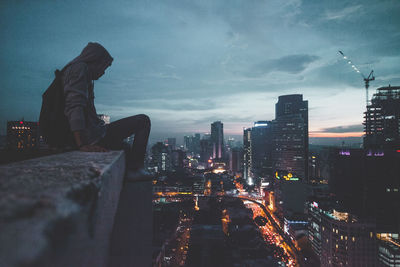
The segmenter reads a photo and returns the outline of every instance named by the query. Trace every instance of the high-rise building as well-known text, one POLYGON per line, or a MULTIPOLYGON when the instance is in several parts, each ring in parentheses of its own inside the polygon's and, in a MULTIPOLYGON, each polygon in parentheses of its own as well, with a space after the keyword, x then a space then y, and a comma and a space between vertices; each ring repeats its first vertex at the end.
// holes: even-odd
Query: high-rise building
POLYGON ((336 149, 336 153, 332 154, 329 159, 330 178, 329 182, 329 186, 331 190, 337 197, 348 211, 362 218, 372 218, 376 223, 377 231, 387 233, 399 231, 400 219, 400 202, 400 183, 399 179, 400 167, 400 154, 395 151, 388 151, 371 153, 362 149, 336 149))
POLYGON ((250 128, 244 128, 243 137, 243 177, 248 183, 251 178, 252 180, 252 152, 251 137, 251 133, 252 129, 250 128))
POLYGON ((216 121, 211 124, 211 139, 213 146, 213 159, 223 159, 224 155, 224 142, 223 127, 223 123, 220 121, 216 121))
POLYGON ((251 131, 252 168, 252 172, 255 177, 259 178, 264 177, 272 177, 272 152, 273 146, 272 127, 272 123, 269 121, 258 121, 254 123, 254 126, 251 131))
POLYGON ((155 168, 156 172, 165 171, 169 171, 171 167, 170 148, 162 142, 157 142, 156 144, 152 146, 151 150, 152 154, 152 159, 151 166, 155 168))
POLYGON ((175 150, 176 148, 176 138, 168 138, 167 141, 167 143, 171 150, 175 150))
POLYGON ((195 135, 188 136, 184 136, 184 144, 187 151, 191 153, 198 154, 200 153, 200 134, 196 133, 195 135))
POLYGON ((242 152, 241 148, 235 147, 233 148, 231 148, 229 152, 229 163, 230 171, 234 174, 235 174, 241 171, 242 161, 242 155, 241 157, 242 152))
POLYGON ((379 240, 378 241, 378 262, 377 266, 382 267, 386 266, 390 267, 395 266, 400 266, 400 245, 399 234, 397 233, 395 234, 377 234, 379 240))
POLYGON ((376 93, 372 96, 371 104, 367 106, 367 110, 365 113, 364 128, 365 132, 364 143, 364 148, 373 150, 380 149, 389 149, 400 150, 400 86, 390 86, 378 88, 376 93))
POLYGON ((321 254, 320 258, 321 262, 321 266, 376 266, 377 252, 377 245, 375 225, 371 223, 360 221, 349 213, 340 211, 334 209, 331 211, 321 211, 321 254))
POLYGON ((279 96, 279 99, 276 105, 276 117, 273 123, 273 136, 274 148, 272 152, 273 161, 272 166, 273 172, 287 172, 306 181, 308 180, 308 101, 304 101, 302 94, 295 94, 293 95, 289 95, 279 96))
POLYGON ((212 159, 213 149, 213 145, 211 140, 211 136, 208 132, 207 134, 204 134, 202 139, 200 141, 200 161, 207 164, 209 166, 208 161, 212 159))
POLYGON ((185 152, 182 150, 171 150, 170 157, 170 159, 172 167, 176 169, 183 168, 184 166, 185 152))
POLYGON ((39 149, 39 128, 37 122, 32 122, 26 121, 20 120, 22 121, 7 121, 7 148, 11 150, 18 151, 28 151, 35 150, 39 149))

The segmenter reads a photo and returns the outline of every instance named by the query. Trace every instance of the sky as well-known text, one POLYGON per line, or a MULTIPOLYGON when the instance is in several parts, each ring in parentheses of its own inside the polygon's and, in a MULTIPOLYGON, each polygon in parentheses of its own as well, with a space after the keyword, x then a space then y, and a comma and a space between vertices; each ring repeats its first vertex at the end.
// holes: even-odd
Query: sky
POLYGON ((144 113, 152 118, 152 140, 200 132, 210 132, 210 123, 220 119, 224 124, 224 136, 238 136, 256 120, 273 120, 278 96, 288 94, 302 94, 309 104, 309 125, 310 137, 353 137, 362 135, 362 123, 365 106, 365 91, 362 76, 354 71, 337 51, 342 50, 366 76, 373 69, 377 80, 371 82, 370 95, 379 87, 400 84, 400 0, 311 1, 307 0, 165 0, 155 1, 113 0, 66 1, 54 0, 1 0, 0 8, 0 134, 5 134, 7 120, 38 121, 41 104, 41 96, 54 77, 54 70, 63 66, 78 54, 89 41, 101 43, 114 58, 113 64, 95 84, 96 106, 98 112, 110 115, 112 121, 128 116, 144 113))

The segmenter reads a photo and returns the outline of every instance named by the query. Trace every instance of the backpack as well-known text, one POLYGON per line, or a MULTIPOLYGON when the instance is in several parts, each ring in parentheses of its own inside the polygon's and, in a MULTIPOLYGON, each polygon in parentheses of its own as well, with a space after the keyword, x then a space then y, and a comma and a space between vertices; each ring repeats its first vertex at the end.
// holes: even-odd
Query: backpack
POLYGON ((57 69, 55 72, 55 78, 51 84, 43 94, 42 97, 42 103, 39 120, 39 126, 40 132, 43 137, 45 142, 51 147, 62 148, 69 146, 74 146, 74 141, 68 120, 64 113, 65 102, 64 93, 62 82, 62 72, 57 69))

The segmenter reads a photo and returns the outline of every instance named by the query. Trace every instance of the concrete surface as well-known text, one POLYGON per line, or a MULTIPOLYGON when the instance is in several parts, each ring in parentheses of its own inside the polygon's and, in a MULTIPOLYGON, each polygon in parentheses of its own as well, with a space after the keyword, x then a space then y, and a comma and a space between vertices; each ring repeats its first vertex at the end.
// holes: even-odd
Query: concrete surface
POLYGON ((116 151, 104 153, 94 153, 74 151, 0 166, 0 266, 106 266, 109 261, 110 239, 124 175, 125 167, 124 152, 116 151))

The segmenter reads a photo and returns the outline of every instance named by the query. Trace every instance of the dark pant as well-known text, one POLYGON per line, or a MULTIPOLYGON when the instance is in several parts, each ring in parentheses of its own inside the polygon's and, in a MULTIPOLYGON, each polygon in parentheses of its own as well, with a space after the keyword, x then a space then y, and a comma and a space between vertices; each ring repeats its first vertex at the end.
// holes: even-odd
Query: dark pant
POLYGON ((126 153, 127 169, 136 170, 144 167, 144 161, 151 125, 150 119, 147 115, 141 114, 118 120, 107 125, 107 129, 105 137, 100 140, 98 144, 108 149, 117 150, 124 149, 126 153), (132 145, 125 143, 124 139, 133 135, 134 135, 134 140, 132 145))

